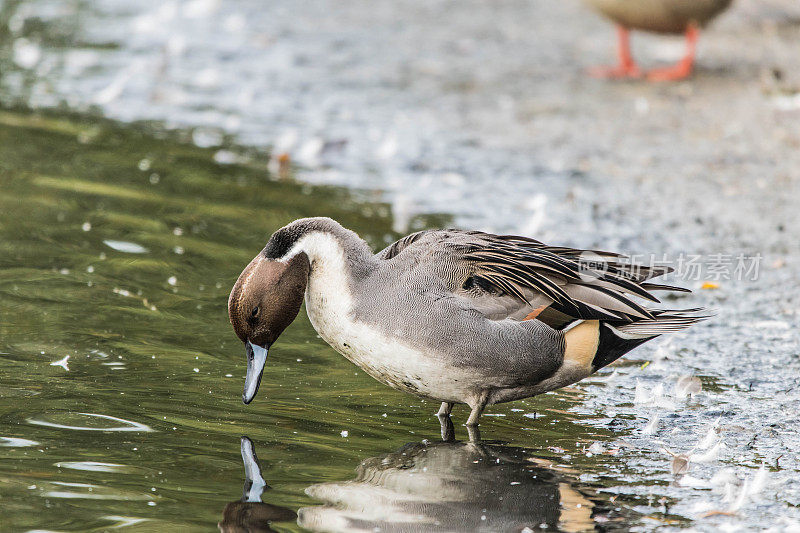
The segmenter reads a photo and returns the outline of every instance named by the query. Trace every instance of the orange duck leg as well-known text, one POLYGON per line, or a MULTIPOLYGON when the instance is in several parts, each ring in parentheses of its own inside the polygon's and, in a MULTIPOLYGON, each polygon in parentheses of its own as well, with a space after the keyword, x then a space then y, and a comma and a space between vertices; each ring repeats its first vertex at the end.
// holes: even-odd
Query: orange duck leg
POLYGON ((651 81, 674 81, 686 79, 692 73, 695 57, 697 43, 699 35, 699 30, 694 24, 690 24, 687 28, 685 33, 687 46, 686 54, 680 61, 672 66, 654 69, 647 72, 647 79, 651 81))
POLYGON ((594 77, 611 79, 628 78, 638 78, 642 76, 642 72, 634 61, 631 51, 630 42, 630 33, 628 29, 622 26, 617 26, 618 42, 618 53, 619 63, 617 66, 609 67, 605 66, 599 67, 595 67, 589 70, 589 74, 594 77))

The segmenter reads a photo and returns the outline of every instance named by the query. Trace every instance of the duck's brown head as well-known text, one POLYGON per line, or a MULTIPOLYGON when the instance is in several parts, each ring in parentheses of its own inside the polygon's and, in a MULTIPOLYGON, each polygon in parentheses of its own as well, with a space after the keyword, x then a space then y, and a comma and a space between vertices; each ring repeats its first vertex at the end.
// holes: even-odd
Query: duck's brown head
POLYGON ((289 324, 296 318, 302 303, 307 283, 310 266, 307 254, 301 252, 284 261, 269 258, 262 252, 252 260, 239 277, 230 294, 228 308, 230 320, 236 334, 245 344, 247 359, 247 372, 243 397, 244 404, 249 404, 257 393, 269 348, 289 324))

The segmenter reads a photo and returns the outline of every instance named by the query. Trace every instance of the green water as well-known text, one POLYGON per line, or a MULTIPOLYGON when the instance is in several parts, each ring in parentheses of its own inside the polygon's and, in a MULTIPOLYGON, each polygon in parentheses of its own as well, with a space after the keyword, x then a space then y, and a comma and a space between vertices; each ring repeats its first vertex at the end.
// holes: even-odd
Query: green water
MULTIPOLYGON (((394 238, 389 209, 372 194, 272 180, 258 159, 243 165, 218 165, 211 152, 180 142, 180 135, 83 119, 33 115, 19 111, 0 112, 0 530, 102 531, 123 527, 125 531, 216 530, 245 531, 234 526, 246 519, 281 530, 300 529, 293 516, 299 509, 303 525, 320 529, 374 529, 370 511, 395 508, 394 521, 411 528, 401 502, 415 501, 413 515, 430 529, 501 529, 537 520, 568 531, 624 525, 636 520, 631 499, 610 504, 599 483, 580 483, 579 474, 603 472, 613 485, 621 467, 612 455, 588 456, 579 448, 611 438, 611 430, 598 430, 568 410, 582 398, 579 389, 491 408, 481 424, 482 437, 505 444, 438 444, 440 428, 433 414, 438 406, 386 388, 357 369, 319 339, 303 313, 273 347, 258 396, 249 407, 241 403, 245 355, 228 322, 225 305, 231 284, 275 229, 298 217, 327 215, 362 234, 376 249, 394 238), (261 475, 271 489, 249 493, 270 505, 238 504, 245 478, 239 437, 250 438, 260 461, 261 475), (566 453, 573 456, 568 466, 560 466, 566 453)), ((453 412, 457 440, 466 441, 463 406, 453 412)), ((418 227, 447 223, 444 218, 414 220, 418 227)))

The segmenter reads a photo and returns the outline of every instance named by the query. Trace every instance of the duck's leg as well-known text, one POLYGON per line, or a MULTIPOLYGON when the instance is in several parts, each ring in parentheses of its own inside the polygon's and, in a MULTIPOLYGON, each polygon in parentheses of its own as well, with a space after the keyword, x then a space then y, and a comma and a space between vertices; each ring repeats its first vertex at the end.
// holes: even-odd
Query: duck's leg
POLYGON ((693 69, 696 51, 696 47, 699 35, 699 30, 696 25, 690 24, 685 32, 687 48, 685 56, 677 63, 669 67, 659 68, 648 71, 647 75, 647 79, 651 81, 673 81, 685 79, 690 75, 693 69))
POLYGON ((628 29, 622 26, 617 26, 619 65, 611 67, 595 67, 589 70, 589 74, 594 77, 603 78, 636 78, 641 77, 642 73, 633 58, 630 45, 630 33, 628 29))
POLYGON ((437 415, 440 422, 441 430, 441 437, 444 442, 453 442, 455 439, 455 432, 453 423, 449 415, 437 415))
POLYGON ((470 442, 474 444, 480 443, 481 439, 479 427, 477 425, 473 426, 467 426, 468 436, 470 442))
POLYGON ((437 416, 449 416, 451 413, 454 403, 448 402, 442 402, 442 403, 438 412, 437 411, 437 416))
POLYGON ((484 389, 474 401, 469 403, 472 410, 465 425, 469 427, 478 425, 478 421, 488 401, 489 395, 489 391, 484 389))

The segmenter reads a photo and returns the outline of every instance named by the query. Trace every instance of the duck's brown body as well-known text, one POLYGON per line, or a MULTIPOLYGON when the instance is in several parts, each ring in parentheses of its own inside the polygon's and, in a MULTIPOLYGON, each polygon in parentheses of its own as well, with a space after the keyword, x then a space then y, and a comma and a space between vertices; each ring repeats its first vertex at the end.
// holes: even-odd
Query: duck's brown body
POLYGON ((730 6, 733 0, 585 0, 585 2, 602 14, 621 26, 626 28, 661 33, 683 34, 692 23, 699 27, 703 27, 715 17, 730 6))

